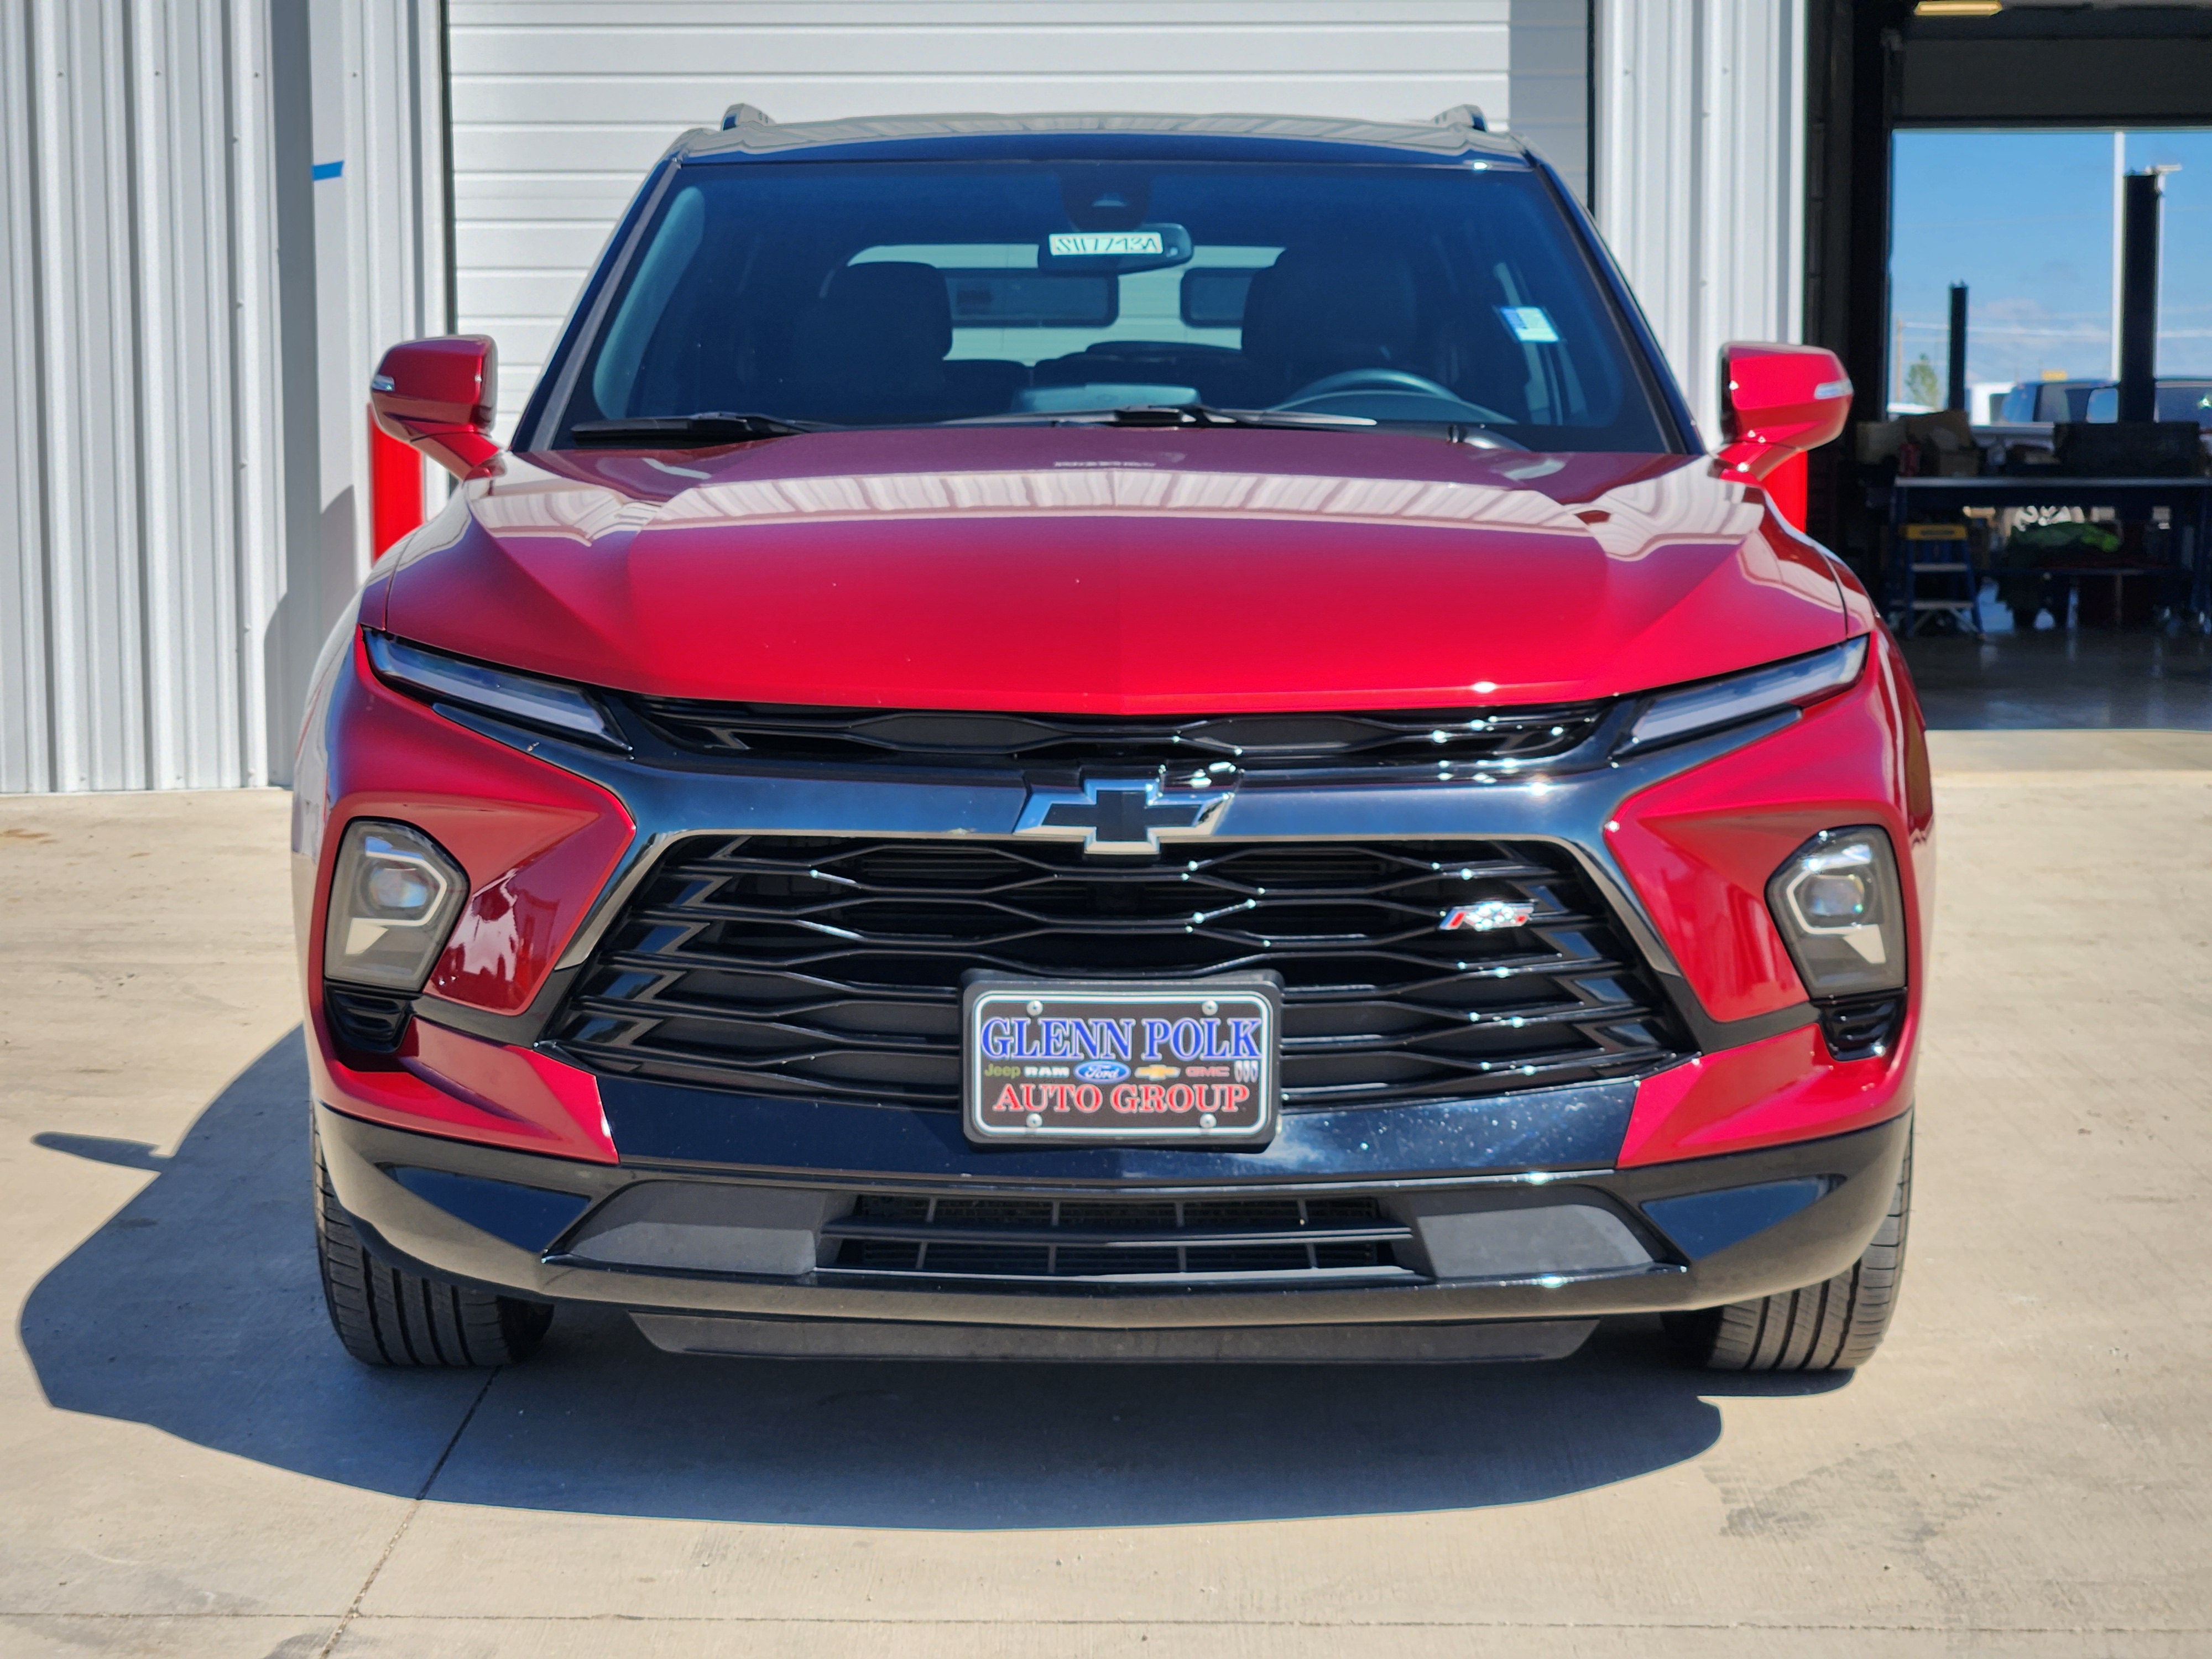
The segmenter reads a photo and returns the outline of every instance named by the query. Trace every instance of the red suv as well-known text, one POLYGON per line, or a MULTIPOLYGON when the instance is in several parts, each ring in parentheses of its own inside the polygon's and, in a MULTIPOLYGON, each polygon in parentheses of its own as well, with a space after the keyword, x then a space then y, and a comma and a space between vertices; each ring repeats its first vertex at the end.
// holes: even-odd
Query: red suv
POLYGON ((740 1354, 1146 1359, 1474 1359, 1565 1355, 1606 1315, 1656 1312, 1704 1364, 1817 1370, 1858 1364, 1881 1338, 1900 1271, 1933 842, 1923 725, 1899 653, 1850 573, 1778 515, 1760 479, 1840 428, 1850 387, 1831 355, 1784 345, 1729 349, 1727 447, 1708 454, 1614 265, 1553 170, 1463 111, 1425 125, 1242 118, 944 118, 778 126, 744 109, 672 146, 622 221, 502 453, 489 341, 453 337, 396 348, 373 383, 378 422, 459 476, 447 507, 379 564, 317 671, 298 763, 295 841, 324 1283, 340 1339, 371 1364, 492 1364, 526 1356, 563 1301, 617 1305, 665 1349, 740 1354))

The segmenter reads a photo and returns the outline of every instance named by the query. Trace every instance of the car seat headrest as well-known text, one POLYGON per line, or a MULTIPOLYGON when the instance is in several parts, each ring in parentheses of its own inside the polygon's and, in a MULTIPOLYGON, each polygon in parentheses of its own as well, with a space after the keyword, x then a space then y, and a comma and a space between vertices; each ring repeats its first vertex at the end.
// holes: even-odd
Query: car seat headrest
POLYGON ((1403 262, 1384 252, 1293 246, 1252 277, 1244 310, 1243 346, 1245 356, 1262 366, 1309 380, 1347 368, 1402 363, 1413 354, 1418 331, 1416 293, 1412 274, 1403 262))
POLYGON ((856 345, 896 359, 902 365, 942 361, 952 344, 951 313, 944 273, 934 267, 920 262, 885 261, 849 265, 835 273, 823 299, 823 311, 836 327, 854 330, 856 345))

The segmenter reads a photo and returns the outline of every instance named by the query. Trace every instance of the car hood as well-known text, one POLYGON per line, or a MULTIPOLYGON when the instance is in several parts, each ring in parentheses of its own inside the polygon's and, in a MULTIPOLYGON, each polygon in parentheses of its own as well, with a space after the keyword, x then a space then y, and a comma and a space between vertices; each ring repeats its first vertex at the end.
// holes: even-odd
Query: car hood
POLYGON ((1838 642, 1851 628, 1832 562, 1705 457, 1527 453, 1364 431, 957 427, 823 433, 701 452, 557 452, 507 457, 463 486, 446 512, 399 550, 371 622, 434 647, 566 678, 650 695, 776 703, 1134 714, 1335 708, 1409 708, 1587 699, 1712 676, 1838 642))

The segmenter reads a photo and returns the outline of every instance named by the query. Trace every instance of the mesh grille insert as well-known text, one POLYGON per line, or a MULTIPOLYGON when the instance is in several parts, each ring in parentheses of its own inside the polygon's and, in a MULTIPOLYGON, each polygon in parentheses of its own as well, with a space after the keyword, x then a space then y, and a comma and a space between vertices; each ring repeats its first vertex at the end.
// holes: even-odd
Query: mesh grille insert
POLYGON ((1639 1074, 1687 1052, 1687 1044, 1603 901, 1561 849, 1540 844, 1488 842, 1205 842, 1140 865, 1085 858, 1073 843, 763 836, 697 838, 673 847, 608 932, 553 1031, 581 1061, 606 1072, 757 1093, 956 1109, 959 1083, 961 975, 969 969, 1052 979, 1182 980, 1267 969, 1283 981, 1283 1104, 1290 1111, 1449 1098, 1639 1074), (1447 910, 1492 899, 1534 906, 1526 926, 1490 933, 1439 931, 1447 910))

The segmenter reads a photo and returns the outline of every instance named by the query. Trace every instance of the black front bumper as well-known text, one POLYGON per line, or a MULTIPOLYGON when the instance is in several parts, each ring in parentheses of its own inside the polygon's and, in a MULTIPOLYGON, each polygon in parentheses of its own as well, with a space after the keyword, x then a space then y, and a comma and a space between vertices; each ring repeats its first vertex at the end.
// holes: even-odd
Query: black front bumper
POLYGON ((1822 1140, 1639 1169, 1612 1169, 1633 1085, 1538 1091, 1456 1105, 1290 1115, 1274 1145, 1261 1152, 969 1147, 953 1114, 848 1106, 817 1108, 607 1079, 607 1109, 625 1161, 611 1167, 511 1152, 374 1126, 318 1105, 315 1121, 336 1194, 371 1249, 401 1267, 516 1297, 620 1305, 664 1348, 747 1353, 1155 1359, 1430 1359, 1540 1358, 1572 1352, 1598 1316, 1708 1307, 1812 1285, 1850 1267, 1887 1213, 1911 1118, 1822 1140), (981 1237, 1077 1238, 1076 1233, 945 1231, 872 1224, 867 1214, 1046 1217, 1136 1213, 1132 1206, 1172 1216, 1183 1231, 1119 1242, 1149 1252, 1185 1240, 1190 1271, 1069 1275, 1064 1244, 1060 1274, 973 1267, 981 1237), (1330 1267, 1347 1256, 1310 1250, 1300 1271, 1207 1271, 1200 1262, 1245 1261, 1182 1218, 1252 1211, 1253 1200, 1299 1200, 1284 1240, 1353 1238, 1303 1218, 1364 1213, 1376 1266, 1330 1267), (959 1271, 882 1270, 855 1237, 968 1239, 959 1271))

